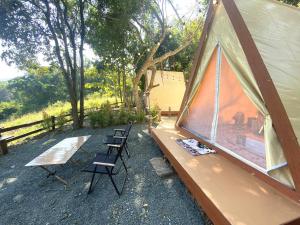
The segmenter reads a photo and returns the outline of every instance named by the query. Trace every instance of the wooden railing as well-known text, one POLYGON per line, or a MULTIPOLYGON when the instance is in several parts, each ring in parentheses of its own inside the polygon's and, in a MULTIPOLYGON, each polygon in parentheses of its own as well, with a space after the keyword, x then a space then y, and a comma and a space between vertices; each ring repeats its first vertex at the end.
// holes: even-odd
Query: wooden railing
MULTIPOLYGON (((57 118, 61 117, 65 118, 68 117, 70 118, 64 121, 66 123, 73 121, 72 120, 71 118, 70 120, 71 114, 64 114, 66 115, 56 116, 51 116, 51 125, 48 127, 44 127, 33 130, 23 134, 17 135, 19 136, 3 135, 3 134, 8 132, 24 128, 30 127, 44 123, 48 119, 40 120, 36 121, 22 124, 10 127, 0 127, 0 153, 2 150, 2 154, 7 154, 8 152, 8 143, 17 140, 37 133, 41 133, 42 131, 46 131, 46 132, 55 130, 57 125, 57 118)), ((89 108, 84 110, 87 112, 96 111, 100 109, 101 108, 89 108)), ((123 103, 118 102, 116 103, 109 104, 114 108, 118 107, 118 106, 123 103)), ((88 115, 86 114, 83 116, 85 117, 88 115)))

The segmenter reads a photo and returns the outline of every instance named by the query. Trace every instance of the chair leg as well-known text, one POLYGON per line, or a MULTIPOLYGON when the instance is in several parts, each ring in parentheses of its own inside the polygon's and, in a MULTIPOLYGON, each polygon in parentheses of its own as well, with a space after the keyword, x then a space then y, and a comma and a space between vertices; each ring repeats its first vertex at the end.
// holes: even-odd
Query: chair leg
POLYGON ((126 175, 124 180, 123 183, 122 188, 121 186, 121 191, 119 190, 112 176, 111 172, 107 167, 106 169, 108 173, 110 179, 114 187, 114 188, 116 191, 119 197, 122 193, 127 179, 127 177, 128 175, 126 166, 124 165, 124 161, 123 164, 125 168, 126 175))
POLYGON ((89 195, 92 191, 92 187, 95 177, 97 168, 97 164, 94 169, 94 170, 90 184, 88 192, 89 195))
POLYGON ((121 193, 118 189, 113 179, 111 174, 109 174, 110 179, 119 197, 121 194, 121 193))
POLYGON ((111 154, 113 149, 113 147, 108 147, 107 153, 106 154, 107 156, 111 154))
POLYGON ((95 176, 96 173, 93 173, 92 177, 89 188, 88 193, 89 195, 92 191, 92 187, 95 176))
POLYGON ((127 174, 128 171, 127 167, 124 161, 122 156, 120 154, 120 158, 127 174))
POLYGON ((127 155, 129 159, 130 157, 128 146, 126 142, 124 146, 125 150, 125 151, 127 155))

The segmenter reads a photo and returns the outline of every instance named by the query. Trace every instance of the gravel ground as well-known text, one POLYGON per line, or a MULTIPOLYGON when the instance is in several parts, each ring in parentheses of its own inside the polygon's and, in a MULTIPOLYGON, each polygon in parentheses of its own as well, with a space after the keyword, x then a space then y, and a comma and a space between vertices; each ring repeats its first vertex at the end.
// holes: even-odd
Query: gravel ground
POLYGON ((10 149, 9 154, 0 157, 0 225, 15 225, 19 224, 34 225, 70 224, 74 225, 129 224, 207 224, 207 220, 176 175, 163 179, 157 176, 149 161, 152 157, 157 157, 162 155, 158 147, 147 132, 146 125, 134 125, 128 141, 131 157, 127 162, 129 169, 129 176, 123 193, 121 197, 116 194, 107 176, 102 176, 95 189, 91 194, 87 196, 87 190, 91 175, 80 171, 92 157, 83 152, 77 152, 72 158, 81 161, 80 165, 68 162, 64 167, 56 166, 57 174, 63 177, 69 182, 70 186, 66 188, 59 182, 52 178, 46 178, 46 174, 41 168, 29 168, 23 166, 35 157, 64 138, 83 135, 93 135, 85 145, 84 148, 93 153, 106 150, 102 144, 105 135, 111 133, 112 127, 104 129, 91 129, 87 128, 75 131, 67 130, 47 135, 10 149))

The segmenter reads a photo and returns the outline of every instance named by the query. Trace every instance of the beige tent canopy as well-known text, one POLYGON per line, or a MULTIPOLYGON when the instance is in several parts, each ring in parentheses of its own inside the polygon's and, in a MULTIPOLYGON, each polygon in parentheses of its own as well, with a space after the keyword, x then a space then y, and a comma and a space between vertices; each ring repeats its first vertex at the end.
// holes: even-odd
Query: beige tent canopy
MULTIPOLYGON (((147 98, 147 104, 148 108, 151 108, 157 106, 162 110, 162 114, 171 112, 172 113, 178 113, 180 108, 180 107, 186 87, 185 84, 184 76, 182 72, 170 71, 165 71, 157 70, 155 74, 154 83, 153 81, 154 88, 150 92, 147 98)), ((146 78, 146 86, 148 86, 150 82, 152 74, 152 70, 148 70, 146 78)))
POLYGON ((268 183, 279 183, 300 194, 300 149, 298 141, 300 137, 300 37, 300 10, 272 0, 223 0, 216 3, 208 14, 203 36, 202 36, 187 90, 181 106, 181 112, 177 121, 177 126, 180 130, 209 145, 223 152, 235 161, 237 161, 274 180, 268 183))

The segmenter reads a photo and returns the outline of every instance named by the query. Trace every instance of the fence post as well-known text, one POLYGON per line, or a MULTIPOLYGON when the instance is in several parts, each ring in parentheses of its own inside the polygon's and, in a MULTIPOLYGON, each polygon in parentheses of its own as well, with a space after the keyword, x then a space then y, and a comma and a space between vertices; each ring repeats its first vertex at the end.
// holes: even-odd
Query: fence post
MULTIPOLYGON (((7 143, 6 139, 4 139, 2 140, 0 140, 0 152, 2 152, 3 156, 4 155, 8 153, 7 143)), ((1 139, 2 135, 1 134, 1 130, 2 130, 0 126, 0 139, 1 139)))
POLYGON ((51 116, 52 126, 52 130, 55 130, 55 116, 51 116))

